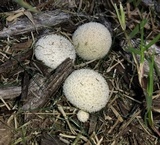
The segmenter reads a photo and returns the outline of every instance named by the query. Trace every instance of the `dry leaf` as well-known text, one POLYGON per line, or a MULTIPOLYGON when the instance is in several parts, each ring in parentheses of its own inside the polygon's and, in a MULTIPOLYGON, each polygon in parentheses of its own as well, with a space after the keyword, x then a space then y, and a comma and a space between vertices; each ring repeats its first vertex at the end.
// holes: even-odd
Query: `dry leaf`
POLYGON ((24 13, 25 9, 23 8, 22 7, 21 9, 14 11, 6 13, 6 15, 7 15, 9 16, 5 19, 9 22, 14 21, 15 20, 19 17, 23 15, 24 15, 24 13))
POLYGON ((25 42, 17 43, 12 45, 10 49, 15 51, 16 50, 17 51, 22 50, 26 50, 27 49, 31 46, 33 41, 31 40, 33 39, 30 39, 25 42))
POLYGON ((0 120, 0 145, 10 145, 11 139, 12 137, 12 133, 10 128, 4 123, 3 122, 1 118, 0 120))

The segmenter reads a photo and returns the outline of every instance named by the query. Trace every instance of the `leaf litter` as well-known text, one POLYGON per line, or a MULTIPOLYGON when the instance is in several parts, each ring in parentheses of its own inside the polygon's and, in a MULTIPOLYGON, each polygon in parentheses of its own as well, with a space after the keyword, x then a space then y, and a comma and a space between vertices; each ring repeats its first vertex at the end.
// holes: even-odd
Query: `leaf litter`
MULTIPOLYGON (((0 131, 0 144, 55 144, 70 144, 77 145, 81 144, 88 145, 132 145, 159 144, 159 121, 160 117, 159 104, 160 100, 159 83, 158 79, 154 81, 153 106, 153 119, 156 130, 146 125, 144 117, 146 109, 146 103, 145 96, 138 80, 136 65, 133 60, 131 54, 125 50, 122 41, 126 41, 123 33, 120 27, 113 5, 115 3, 120 4, 116 1, 97 1, 91 0, 87 1, 81 0, 77 1, 73 0, 66 1, 62 0, 58 1, 35 1, 29 0, 29 4, 36 7, 40 13, 32 13, 26 10, 25 11, 30 13, 33 17, 31 17, 32 21, 24 15, 20 15, 10 22, 4 21, 7 18, 10 11, 17 11, 21 6, 15 3, 9 1, 3 2, 7 9, 1 7, 2 11, 1 15, 3 22, 1 25, 0 38, 0 93, 1 97, 0 108, 0 129, 4 131, 0 131), (112 32, 113 42, 111 51, 105 58, 95 61, 85 62, 79 58, 76 61, 76 65, 72 66, 69 59, 62 63, 58 69, 51 72, 51 70, 35 59, 33 52, 35 42, 40 36, 54 32, 66 36, 70 39, 75 29, 80 25, 90 21, 96 21, 102 23, 112 32), (104 109, 96 113, 91 114, 90 120, 83 124, 77 120, 76 115, 77 109, 68 102, 62 92, 62 88, 63 82, 72 69, 84 68, 89 67, 98 71, 107 79, 111 92, 110 91, 111 99, 104 109), (47 26, 48 20, 45 15, 53 18, 47 26), (36 19, 40 20, 39 26, 36 19)), ((159 15, 157 13, 157 6, 154 10, 154 3, 143 0, 140 4, 133 0, 129 1, 121 1, 125 10, 127 27, 128 31, 133 29, 141 22, 141 18, 147 18, 148 22, 145 26, 145 36, 146 40, 151 40, 159 33, 160 27, 159 15)), ((144 86, 147 85, 147 78, 143 77, 144 86)))

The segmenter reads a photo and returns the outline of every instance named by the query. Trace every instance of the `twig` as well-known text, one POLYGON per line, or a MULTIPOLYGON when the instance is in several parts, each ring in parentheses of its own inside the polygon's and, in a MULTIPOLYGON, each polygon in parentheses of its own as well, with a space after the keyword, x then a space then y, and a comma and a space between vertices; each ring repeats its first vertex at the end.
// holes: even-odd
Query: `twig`
POLYGON ((13 87, 6 87, 0 88, 0 97, 4 99, 13 99, 19 96, 21 92, 21 87, 17 86, 13 87))
POLYGON ((55 10, 53 11, 49 11, 45 12, 35 13, 33 14, 34 26, 33 23, 26 17, 20 18, 15 22, 9 23, 8 27, 3 29, 4 30, 0 31, 0 38, 4 37, 8 37, 9 36, 22 34, 30 32, 37 30, 43 29, 47 27, 51 27, 64 22, 68 20, 70 17, 70 15, 59 10, 55 10))

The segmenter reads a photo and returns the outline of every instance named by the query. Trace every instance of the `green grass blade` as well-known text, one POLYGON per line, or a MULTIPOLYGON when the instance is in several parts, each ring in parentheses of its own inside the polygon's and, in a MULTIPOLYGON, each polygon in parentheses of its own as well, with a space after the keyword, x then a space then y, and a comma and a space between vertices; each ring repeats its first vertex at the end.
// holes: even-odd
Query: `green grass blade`
POLYGON ((158 34, 146 47, 146 49, 150 48, 151 46, 160 40, 160 34, 158 34))
POLYGON ((149 64, 149 80, 148 84, 149 84, 147 88, 148 95, 151 97, 153 93, 153 85, 154 75, 153 77, 154 73, 154 54, 151 58, 151 62, 149 61, 148 60, 149 64))
POLYGON ((120 10, 119 12, 118 8, 116 4, 113 5, 117 15, 118 19, 118 20, 123 31, 125 31, 126 27, 126 26, 125 22, 126 24, 125 19, 125 13, 122 5, 120 2, 120 10))
POLYGON ((120 5, 120 11, 121 17, 122 29, 125 30, 126 28, 125 14, 122 4, 121 2, 120 5))
POLYGON ((145 58, 144 56, 144 52, 146 49, 147 48, 143 45, 145 44, 144 41, 144 27, 147 22, 147 20, 145 19, 143 19, 140 24, 140 31, 141 37, 140 48, 141 52, 140 57, 140 63, 143 63, 145 58))
POLYGON ((139 49, 136 49, 132 47, 128 47, 127 51, 128 51, 135 54, 140 55, 141 53, 139 49))
POLYGON ((129 35, 130 39, 131 39, 140 32, 140 27, 138 23, 136 26, 129 35))
POLYGON ((29 10, 30 11, 34 12, 38 12, 38 10, 34 7, 33 7, 28 3, 23 0, 13 0, 21 6, 29 10))
POLYGON ((147 93, 146 97, 147 109, 147 113, 146 111, 148 118, 148 122, 151 127, 153 125, 153 121, 152 108, 152 99, 153 91, 153 87, 154 83, 153 85, 154 79, 154 55, 151 56, 151 61, 147 61, 149 62, 149 73, 148 77, 149 75, 149 80, 147 86, 147 93))

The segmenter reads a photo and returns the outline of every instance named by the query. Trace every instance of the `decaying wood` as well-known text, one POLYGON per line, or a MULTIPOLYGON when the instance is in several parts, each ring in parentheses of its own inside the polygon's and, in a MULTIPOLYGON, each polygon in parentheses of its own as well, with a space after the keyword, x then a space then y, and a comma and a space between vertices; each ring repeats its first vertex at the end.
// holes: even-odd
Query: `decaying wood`
POLYGON ((9 36, 22 34, 33 31, 42 29, 47 27, 51 27, 64 22, 68 20, 70 17, 70 15, 59 10, 55 10, 53 11, 49 11, 45 12, 35 13, 33 14, 33 18, 34 24, 26 17, 18 18, 13 24, 13 22, 8 24, 8 28, 4 28, 1 32, 0 30, 0 37, 7 37, 9 36))
POLYGON ((4 99, 13 99, 17 97, 21 94, 21 87, 17 86, 13 86, 15 87, 6 87, 0 88, 0 96, 4 99))
POLYGON ((30 110, 36 109, 43 106, 44 105, 49 101, 50 97, 55 95, 61 86, 63 82, 66 78, 72 71, 72 68, 73 64, 71 59, 66 59, 57 69, 54 74, 52 74, 48 77, 43 77, 42 75, 38 74, 35 75, 31 81, 29 86, 27 99, 24 102, 24 104, 21 109, 24 111, 28 110, 32 109, 30 110))
POLYGON ((46 133, 43 133, 43 136, 41 138, 41 145, 66 145, 57 137, 59 136, 51 136, 46 133))
POLYGON ((29 49, 29 50, 23 53, 17 55, 8 60, 1 65, 0 66, 0 74, 4 72, 9 71, 16 65, 19 63, 20 63, 25 60, 31 58, 31 57, 33 53, 33 49, 29 49))
POLYGON ((27 98, 28 90, 30 80, 29 79, 29 75, 26 70, 25 72, 24 70, 24 74, 22 82, 22 89, 21 98, 22 100, 26 98, 27 98))

